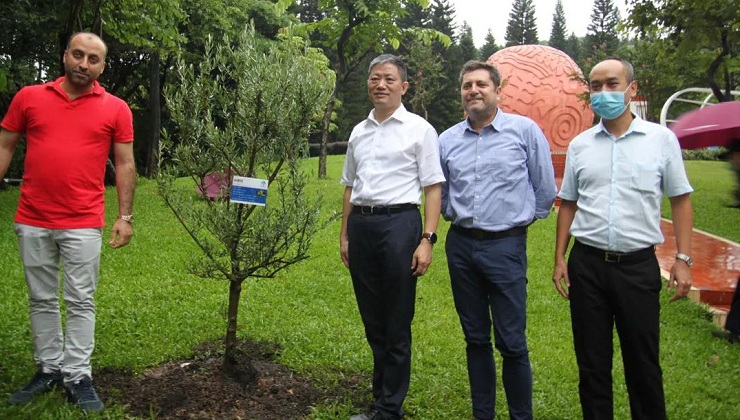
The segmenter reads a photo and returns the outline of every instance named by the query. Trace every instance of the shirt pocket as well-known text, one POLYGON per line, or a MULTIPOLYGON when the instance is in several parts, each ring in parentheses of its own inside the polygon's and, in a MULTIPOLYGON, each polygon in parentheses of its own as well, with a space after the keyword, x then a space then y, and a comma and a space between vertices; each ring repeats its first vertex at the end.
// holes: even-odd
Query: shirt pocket
POLYGON ((631 176, 631 187, 639 191, 648 193, 659 194, 661 190, 660 186, 661 180, 661 176, 658 165, 655 163, 649 163, 637 162, 632 165, 631 176))

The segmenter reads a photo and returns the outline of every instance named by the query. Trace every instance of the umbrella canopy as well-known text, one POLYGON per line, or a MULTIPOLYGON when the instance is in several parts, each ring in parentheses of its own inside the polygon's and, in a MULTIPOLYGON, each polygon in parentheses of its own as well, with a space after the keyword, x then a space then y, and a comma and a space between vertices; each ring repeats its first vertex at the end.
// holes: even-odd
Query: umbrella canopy
POLYGON ((722 146, 727 147, 733 138, 740 138, 740 101, 730 101, 704 107, 681 115, 670 128, 677 136, 682 149, 695 149, 716 146, 722 146))

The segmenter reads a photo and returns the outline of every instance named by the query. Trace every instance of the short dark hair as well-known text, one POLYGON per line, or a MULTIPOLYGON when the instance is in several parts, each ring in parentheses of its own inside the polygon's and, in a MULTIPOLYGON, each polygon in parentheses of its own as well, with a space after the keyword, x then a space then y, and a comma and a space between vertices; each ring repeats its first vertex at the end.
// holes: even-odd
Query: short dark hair
POLYGON ((371 72, 373 68, 377 65, 388 64, 393 64, 398 68, 402 81, 407 81, 407 67, 404 61, 400 57, 390 54, 382 54, 372 60, 368 68, 368 72, 371 72))
POLYGON ((600 62, 612 60, 620 62, 626 70, 626 80, 628 84, 635 80, 635 74, 633 65, 628 61, 619 57, 613 56, 604 59, 600 62))
POLYGON ((485 70, 489 72, 489 76, 495 87, 501 86, 501 77, 499 72, 497 68, 493 65, 489 63, 482 61, 472 60, 465 63, 460 71, 459 78, 461 84, 464 76, 464 75, 470 72, 478 70, 485 70))

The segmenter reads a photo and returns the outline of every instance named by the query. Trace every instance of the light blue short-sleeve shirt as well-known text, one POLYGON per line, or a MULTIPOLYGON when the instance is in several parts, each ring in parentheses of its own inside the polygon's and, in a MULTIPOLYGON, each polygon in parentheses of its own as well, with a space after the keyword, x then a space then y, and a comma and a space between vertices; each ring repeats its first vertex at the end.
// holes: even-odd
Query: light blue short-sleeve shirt
POLYGON ((664 238, 660 229, 662 194, 673 197, 693 192, 685 171, 678 139, 668 128, 635 117, 626 133, 618 139, 610 134, 601 123, 578 135, 570 144, 567 151, 566 164, 561 190, 558 195, 561 199, 577 202, 577 210, 570 231, 571 236, 584 244, 610 251, 631 252, 664 242, 664 238))

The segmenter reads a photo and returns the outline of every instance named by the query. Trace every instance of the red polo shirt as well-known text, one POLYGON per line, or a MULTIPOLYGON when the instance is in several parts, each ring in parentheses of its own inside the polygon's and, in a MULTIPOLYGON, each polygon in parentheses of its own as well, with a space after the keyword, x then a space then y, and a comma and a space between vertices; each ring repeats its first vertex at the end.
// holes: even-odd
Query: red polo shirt
POLYGON ((132 112, 124 101, 108 93, 96 81, 91 92, 73 100, 60 88, 63 77, 53 82, 23 88, 14 96, 8 111, 0 125, 6 130, 26 134, 26 152, 20 200, 15 219, 19 223, 50 229, 99 228, 104 226, 104 178, 106 162, 113 143, 133 142, 132 112))

